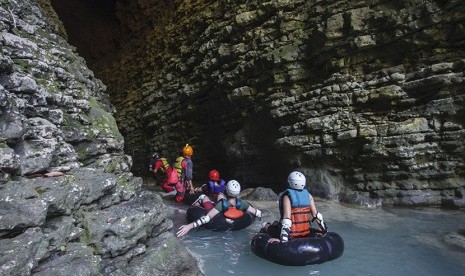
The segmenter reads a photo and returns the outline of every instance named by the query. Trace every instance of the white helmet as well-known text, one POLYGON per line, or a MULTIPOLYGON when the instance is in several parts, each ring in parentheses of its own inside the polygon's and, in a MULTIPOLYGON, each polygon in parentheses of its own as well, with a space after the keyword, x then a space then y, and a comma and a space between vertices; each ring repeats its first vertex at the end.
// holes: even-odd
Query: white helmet
POLYGON ((226 185, 226 189, 227 195, 228 195, 232 197, 236 197, 240 194, 241 188, 239 182, 235 180, 229 180, 226 185))
POLYGON ((305 176, 301 173, 297 171, 294 171, 290 173, 288 177, 288 183, 289 185, 292 189, 303 190, 306 184, 306 180, 305 176))

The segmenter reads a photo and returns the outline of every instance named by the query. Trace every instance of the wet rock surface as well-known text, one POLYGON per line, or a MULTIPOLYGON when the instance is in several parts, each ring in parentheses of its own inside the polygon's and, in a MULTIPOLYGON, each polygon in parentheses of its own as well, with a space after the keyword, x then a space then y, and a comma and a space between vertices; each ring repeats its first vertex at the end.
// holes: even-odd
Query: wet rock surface
POLYGON ((460 248, 465 251, 465 229, 458 229, 457 231, 450 233, 445 236, 444 237, 445 242, 449 244, 460 248))

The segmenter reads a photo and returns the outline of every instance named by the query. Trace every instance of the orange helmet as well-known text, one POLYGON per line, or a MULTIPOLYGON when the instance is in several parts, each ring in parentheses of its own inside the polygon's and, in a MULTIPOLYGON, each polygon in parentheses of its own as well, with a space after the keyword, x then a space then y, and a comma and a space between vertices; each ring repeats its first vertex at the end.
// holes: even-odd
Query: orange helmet
POLYGON ((209 176, 210 180, 217 181, 220 179, 220 175, 218 171, 216 170, 212 170, 209 172, 209 176))
POLYGON ((193 151, 192 147, 188 144, 187 144, 183 147, 182 152, 182 154, 187 156, 191 156, 193 155, 193 151))

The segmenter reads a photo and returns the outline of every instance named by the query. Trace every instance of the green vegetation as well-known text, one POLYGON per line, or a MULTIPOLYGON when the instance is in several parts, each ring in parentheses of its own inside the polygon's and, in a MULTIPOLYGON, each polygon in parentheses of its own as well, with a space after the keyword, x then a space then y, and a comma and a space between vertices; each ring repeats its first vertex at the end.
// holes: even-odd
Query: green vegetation
POLYGON ((105 172, 112 173, 114 173, 115 172, 119 162, 117 161, 119 160, 112 159, 107 165, 105 169, 105 172))
POLYGON ((131 186, 130 183, 126 177, 122 176, 118 176, 117 180, 116 178, 116 183, 121 186, 125 187, 129 187, 131 186))
POLYGON ((72 184, 72 183, 76 182, 76 179, 74 175, 64 175, 63 178, 63 182, 62 180, 63 185, 67 186, 72 184))
POLYGON ((25 59, 14 59, 14 67, 20 67, 16 69, 21 69, 18 71, 28 71, 31 67, 29 60, 25 59))
POLYGON ((108 135, 112 136, 118 141, 122 141, 123 138, 118 128, 115 120, 113 116, 109 113, 103 110, 95 98, 91 97, 89 101, 91 108, 90 112, 86 117, 91 124, 102 133, 108 135))

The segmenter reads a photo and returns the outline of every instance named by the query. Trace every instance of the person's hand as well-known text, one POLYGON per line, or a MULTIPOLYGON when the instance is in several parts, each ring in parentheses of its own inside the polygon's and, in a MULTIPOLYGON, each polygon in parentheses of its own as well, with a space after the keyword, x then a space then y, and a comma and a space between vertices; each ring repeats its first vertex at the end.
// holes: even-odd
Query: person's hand
POLYGON ((262 216, 262 212, 258 209, 257 208, 255 214, 256 218, 257 218, 261 221, 262 216))
POLYGON ((189 224, 180 226, 179 229, 180 230, 176 233, 177 237, 181 237, 188 233, 193 227, 192 223, 189 224))
POLYGON ((191 188, 189 192, 191 194, 195 194, 195 189, 193 188, 191 188))
POLYGON ((322 214, 318 212, 315 218, 313 219, 316 219, 319 226, 321 230, 325 233, 327 232, 327 227, 325 222, 324 222, 322 214))
POLYGON ((280 239, 275 238, 271 238, 266 242, 271 243, 279 243, 280 241, 280 239))

